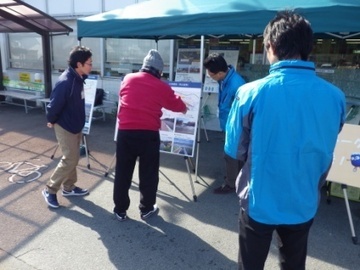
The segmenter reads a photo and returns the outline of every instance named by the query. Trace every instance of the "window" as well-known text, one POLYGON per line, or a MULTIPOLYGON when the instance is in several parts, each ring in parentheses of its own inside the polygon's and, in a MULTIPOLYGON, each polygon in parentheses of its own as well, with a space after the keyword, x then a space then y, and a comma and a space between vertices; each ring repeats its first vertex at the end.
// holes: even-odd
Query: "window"
MULTIPOLYGON (((115 77, 123 76, 128 73, 131 73, 137 71, 141 68, 144 57, 145 57, 150 49, 156 48, 156 42, 153 40, 125 39, 105 39, 105 76, 117 76, 115 77)), ((170 41, 166 40, 158 41, 158 50, 164 62, 164 73, 169 73, 170 47, 170 41)))
MULTIPOLYGON (((43 70, 43 57, 42 36, 32 32, 33 33, 14 33, 8 34, 9 48, 9 67, 13 68, 35 70, 43 70)), ((51 37, 52 68, 54 70, 65 70, 68 66, 68 59, 69 53, 74 46, 78 45, 78 42, 76 34, 76 21, 66 21, 65 24, 74 29, 74 31, 68 35, 55 35, 51 37)), ((83 38, 80 44, 90 48, 93 54, 93 73, 97 73, 100 74, 101 66, 100 64, 101 60, 100 39, 83 38)))
POLYGON ((310 59, 315 62, 318 67, 329 68, 329 67, 350 68, 357 68, 360 62, 360 57, 357 51, 360 47, 360 39, 356 38, 348 39, 335 39, 326 38, 322 39, 316 39, 314 44, 313 53, 310 59))
MULTIPOLYGON (((58 35, 52 37, 52 48, 53 70, 65 70, 68 66, 68 57, 70 52, 72 48, 78 45, 78 42, 76 32, 76 21, 62 21, 67 25, 75 30, 68 35, 58 35)), ((91 49, 93 56, 92 55, 93 64, 92 73, 100 74, 101 68, 101 60, 100 39, 96 38, 83 38, 81 41, 81 45, 88 47, 91 49)))
POLYGON ((39 70, 43 69, 43 60, 42 41, 42 37, 35 33, 12 33, 8 35, 9 41, 9 48, 10 60, 9 66, 12 68, 30 69, 35 70, 39 70))

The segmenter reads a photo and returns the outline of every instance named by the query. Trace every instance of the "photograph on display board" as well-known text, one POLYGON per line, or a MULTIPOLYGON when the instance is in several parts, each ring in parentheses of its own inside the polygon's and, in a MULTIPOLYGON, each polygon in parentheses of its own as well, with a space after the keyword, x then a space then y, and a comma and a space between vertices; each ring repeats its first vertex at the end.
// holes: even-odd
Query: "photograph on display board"
POLYGON ((194 140, 184 138, 176 137, 174 138, 173 147, 173 153, 176 154, 187 156, 193 156, 194 144, 194 140))
POLYGON ((162 134, 161 138, 160 147, 160 151, 163 152, 171 153, 172 148, 173 144, 173 137, 171 136, 167 136, 166 133, 164 134, 162 134))
POLYGON ((196 123, 190 119, 178 117, 176 121, 175 130, 176 133, 188 134, 192 135, 195 134, 195 129, 196 123))
POLYGON ((164 131, 173 131, 174 129, 175 118, 162 118, 161 121, 161 130, 164 131))
POLYGON ((176 71, 175 81, 190 82, 199 82, 201 81, 200 70, 200 48, 198 47, 183 47, 178 49, 178 55, 176 71))

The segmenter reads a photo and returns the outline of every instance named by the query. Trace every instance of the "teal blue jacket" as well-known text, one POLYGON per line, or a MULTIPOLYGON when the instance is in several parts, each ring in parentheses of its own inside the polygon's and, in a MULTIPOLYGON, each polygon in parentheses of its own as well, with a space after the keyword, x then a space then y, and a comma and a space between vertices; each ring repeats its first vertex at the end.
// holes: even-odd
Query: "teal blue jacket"
POLYGON ((276 225, 283 224, 299 224, 310 220, 315 216, 320 198, 320 190, 325 181, 333 159, 333 153, 337 138, 345 120, 345 97, 342 91, 335 86, 316 75, 314 63, 305 61, 295 60, 277 62, 270 66, 270 74, 264 78, 244 85, 239 90, 230 112, 226 130, 225 152, 232 157, 245 162, 236 183, 237 193, 240 199, 240 205, 248 214, 251 218, 260 223, 276 225))
POLYGON ((237 91, 239 87, 245 83, 244 79, 239 75, 231 65, 229 65, 229 69, 223 81, 219 81, 219 92, 218 99, 219 117, 220 127, 222 131, 225 131, 226 124, 231 106, 234 99, 237 91))

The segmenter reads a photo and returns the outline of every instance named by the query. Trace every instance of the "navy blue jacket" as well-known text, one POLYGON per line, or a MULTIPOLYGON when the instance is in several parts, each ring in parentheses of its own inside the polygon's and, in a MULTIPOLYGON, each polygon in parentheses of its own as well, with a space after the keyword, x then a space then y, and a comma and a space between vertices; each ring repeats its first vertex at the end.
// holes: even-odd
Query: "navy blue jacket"
POLYGON ((47 119, 50 123, 59 125, 66 130, 74 134, 81 132, 85 123, 85 106, 84 85, 84 81, 87 76, 82 77, 72 68, 70 67, 61 74, 50 96, 50 102, 47 106, 47 119))

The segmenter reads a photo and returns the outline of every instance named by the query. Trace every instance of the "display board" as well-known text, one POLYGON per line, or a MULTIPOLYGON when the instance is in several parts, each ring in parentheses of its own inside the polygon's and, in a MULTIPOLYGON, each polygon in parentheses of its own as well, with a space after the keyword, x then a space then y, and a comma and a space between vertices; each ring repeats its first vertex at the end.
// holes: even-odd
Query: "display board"
POLYGON ((86 135, 90 134, 90 129, 91 125, 94 106, 95 96, 96 95, 97 81, 98 77, 95 75, 89 75, 87 79, 86 78, 84 86, 85 104, 85 124, 82 133, 86 135))
POLYGON ((354 187, 360 188, 360 125, 345 124, 343 128, 338 137, 334 155, 333 163, 330 171, 326 180, 354 187))
MULTIPOLYGON (((209 55, 211 53, 218 53, 223 56, 226 61, 228 65, 231 65, 236 69, 238 63, 239 49, 238 47, 210 47, 209 51, 209 55)), ((218 82, 214 80, 210 77, 209 76, 205 76, 205 78, 203 92, 212 93, 218 93, 219 91, 219 86, 218 82)))
MULTIPOLYGON (((177 95, 181 96, 182 100, 186 103, 188 109, 186 114, 174 112, 164 109, 162 109, 163 114, 161 118, 160 137, 161 142, 160 145, 160 152, 168 153, 182 156, 193 157, 194 154, 200 106, 201 96, 201 83, 177 82, 168 82, 177 95)), ((114 141, 116 142, 119 122, 118 118, 115 125, 114 141)), ((121 105, 120 99, 118 111, 121 105)))
POLYGON ((186 114, 172 112, 163 108, 163 114, 161 119, 160 140, 161 138, 160 151, 163 152, 178 155, 192 157, 194 154, 197 130, 201 96, 201 83, 170 82, 169 84, 177 95, 181 96, 182 100, 186 103, 188 109, 186 114))
POLYGON ((188 82, 201 82, 202 78, 200 71, 201 70, 200 65, 200 48, 193 46, 188 46, 184 47, 180 47, 178 50, 177 65, 176 72, 175 81, 188 82))

